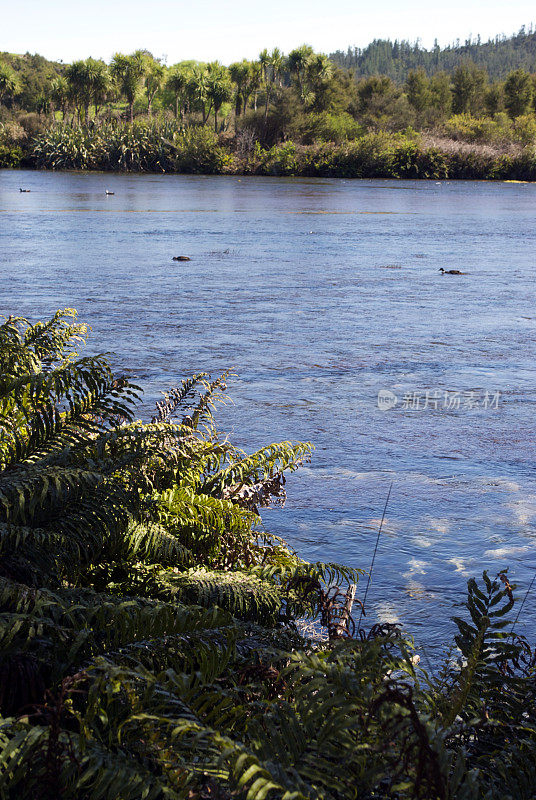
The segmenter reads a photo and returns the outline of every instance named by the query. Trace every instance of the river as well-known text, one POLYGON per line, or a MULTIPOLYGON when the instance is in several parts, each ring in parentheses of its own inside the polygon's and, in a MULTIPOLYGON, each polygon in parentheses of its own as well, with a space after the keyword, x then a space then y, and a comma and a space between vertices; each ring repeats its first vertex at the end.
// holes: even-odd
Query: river
MULTIPOLYGON (((144 406, 147 417, 161 392, 196 370, 216 374, 230 367, 238 374, 229 387, 234 403, 218 410, 217 423, 248 451, 275 440, 310 440, 317 446, 311 462, 289 478, 287 506, 264 513, 265 528, 284 537, 307 560, 330 560, 368 569, 388 491, 392 487, 368 598, 368 621, 399 622, 414 635, 418 648, 433 660, 452 632, 451 614, 461 612, 467 577, 508 567, 523 596, 536 570, 536 489, 534 483, 534 444, 536 317, 534 268, 536 261, 536 185, 505 183, 84 174, 2 170, 0 174, 0 228, 1 312, 43 319, 61 307, 75 307, 92 328, 89 351, 114 350, 118 365, 133 372, 145 390, 144 406), (465 275, 441 275, 439 268, 461 270, 465 275), (172 262, 174 255, 189 255, 190 263, 172 262)), ((523 607, 519 630, 533 638, 536 633, 536 586, 523 607)))

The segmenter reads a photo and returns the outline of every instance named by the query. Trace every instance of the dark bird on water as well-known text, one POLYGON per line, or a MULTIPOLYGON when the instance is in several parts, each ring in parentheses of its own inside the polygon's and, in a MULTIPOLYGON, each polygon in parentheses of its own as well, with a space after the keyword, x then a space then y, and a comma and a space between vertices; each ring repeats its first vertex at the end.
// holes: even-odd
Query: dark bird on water
POLYGON ((458 270, 445 270, 441 267, 440 270, 441 274, 462 275, 468 274, 458 270))
POLYGON ((177 261, 189 261, 191 260, 190 257, 186 256, 174 256, 172 259, 172 260, 177 261))
POLYGON ((28 193, 32 190, 28 189, 25 189, 21 188, 18 190, 22 193, 28 193))
POLYGON ((114 192, 109 190, 105 190, 105 194, 108 196, 114 195, 114 192))

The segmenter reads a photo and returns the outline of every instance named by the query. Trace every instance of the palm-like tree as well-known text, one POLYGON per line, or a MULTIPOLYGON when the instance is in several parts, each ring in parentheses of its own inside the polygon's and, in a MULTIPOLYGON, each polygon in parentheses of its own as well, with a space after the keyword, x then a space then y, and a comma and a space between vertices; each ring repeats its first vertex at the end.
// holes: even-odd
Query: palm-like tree
POLYGON ((120 92, 126 99, 128 106, 130 123, 132 123, 134 118, 134 103, 140 91, 145 70, 145 68, 141 51, 137 51, 131 55, 125 55, 120 53, 116 53, 113 58, 111 64, 111 73, 117 85, 120 92))
POLYGON ((306 60, 305 72, 304 91, 303 98, 307 105, 312 106, 319 101, 320 97, 327 87, 330 79, 333 74, 333 64, 325 54, 315 54, 306 60))
POLYGON ((284 63, 284 58, 278 48, 274 48, 270 54, 265 48, 259 55, 259 62, 261 66, 265 93, 265 103, 264 120, 266 124, 271 94, 277 80, 281 86, 281 73, 284 63))
POLYGON ((91 74, 92 90, 92 98, 94 106, 95 119, 98 115, 100 108, 109 98, 113 88, 111 76, 107 66, 101 61, 97 61, 92 64, 91 74))
POLYGON ((61 110, 62 116, 62 120, 65 120, 67 105, 69 97, 69 85, 67 79, 63 76, 60 75, 52 80, 50 86, 50 96, 55 108, 61 110))
POLYGON ((270 55, 265 47, 259 55, 259 61, 261 68, 265 94, 265 112, 264 116, 265 122, 267 117, 270 97, 270 91, 269 86, 272 84, 269 80, 268 74, 271 63, 270 55))
POLYGON ((256 101, 258 91, 261 85, 262 77, 262 68, 260 62, 251 62, 245 59, 241 62, 237 62, 230 65, 229 71, 232 81, 236 84, 235 107, 235 113, 237 117, 246 112, 249 99, 254 93, 254 107, 256 111, 256 101))
POLYGON ((280 89, 282 84, 282 73, 285 63, 285 58, 280 50, 276 46, 272 51, 270 55, 270 63, 272 71, 272 80, 275 84, 276 80, 280 89))
POLYGON ((211 108, 211 102, 208 106, 209 96, 209 91, 208 72, 206 64, 195 64, 191 71, 187 87, 188 94, 195 105, 201 110, 203 125, 206 124, 211 108))
POLYGON ((20 89, 20 82, 16 72, 5 61, 0 61, 0 103, 4 103, 7 98, 13 98, 20 89))
POLYGON ((262 68, 260 62, 252 61, 250 67, 249 83, 250 89, 250 93, 252 93, 254 98, 253 103, 254 111, 257 111, 257 102, 258 92, 262 83, 262 68))
POLYGON ((309 61, 314 55, 313 49, 307 45, 304 45, 291 51, 287 57, 287 67, 291 75, 295 77, 299 90, 300 96, 303 96, 305 88, 305 81, 307 65, 309 61))
POLYGON ((83 60, 78 60, 70 64, 66 72, 66 77, 69 88, 69 97, 73 102, 77 112, 78 118, 78 123, 80 124, 82 112, 83 109, 89 109, 91 97, 91 92, 86 65, 83 60))
POLYGON ((176 63, 168 72, 165 84, 167 90, 173 94, 175 102, 175 118, 183 120, 183 110, 187 94, 188 85, 191 79, 191 70, 183 65, 176 63))
POLYGON ((229 71, 217 61, 209 64, 207 68, 207 96, 214 111, 214 131, 218 132, 218 114, 223 104, 231 99, 232 95, 232 89, 229 71))
POLYGON ((152 104, 157 93, 161 88, 164 82, 165 72, 165 67, 159 60, 154 58, 151 53, 145 52, 141 55, 144 66, 144 82, 147 99, 147 109, 149 117, 152 116, 152 104))
POLYGON ((249 62, 245 58, 242 62, 233 62, 229 67, 229 73, 236 88, 235 91, 235 116, 239 117, 244 109, 245 110, 243 97, 247 89, 247 85, 250 68, 249 62))
POLYGON ((78 113, 79 122, 83 111, 84 122, 89 122, 89 108, 93 101, 95 105, 95 116, 98 112, 98 108, 105 98, 110 82, 107 68, 103 61, 87 58, 89 59, 75 61, 68 68, 66 72, 66 78, 69 85, 71 98, 74 100, 78 113))

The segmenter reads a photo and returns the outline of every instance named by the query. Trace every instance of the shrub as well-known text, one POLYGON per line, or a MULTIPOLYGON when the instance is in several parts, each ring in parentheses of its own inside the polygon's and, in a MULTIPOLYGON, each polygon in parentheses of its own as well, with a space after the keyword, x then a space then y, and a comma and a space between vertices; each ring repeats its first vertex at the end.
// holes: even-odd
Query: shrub
POLYGON ((14 168, 19 166, 24 157, 24 154, 21 148, 17 146, 0 143, 0 168, 14 168))
POLYGON ((33 137, 42 134, 46 129, 48 124, 48 120, 35 112, 19 112, 16 118, 17 124, 21 126, 29 137, 33 137))
POLYGON ((505 113, 497 113, 494 118, 486 117, 476 118, 468 114, 458 114, 451 117, 445 124, 445 129, 448 135, 455 139, 472 143, 500 143, 512 141, 513 131, 511 122, 505 113))
POLYGON ((282 144, 273 146, 267 153, 261 168, 264 174, 283 176, 292 176, 301 173, 298 149, 295 143, 290 140, 282 144))
POLYGON ((516 118, 513 124, 514 129, 513 134, 514 140, 525 146, 534 146, 536 143, 536 117, 533 113, 520 116, 516 118))
POLYGON ((223 172, 231 171, 233 163, 233 157, 225 148, 220 145, 217 135, 208 128, 200 126, 185 129, 174 136, 173 142, 175 154, 173 161, 173 167, 174 171, 186 173, 213 174, 219 174, 223 172))
POLYGON ((311 144, 325 142, 334 142, 340 144, 347 140, 355 139, 364 134, 364 128, 349 114, 345 112, 338 114, 324 112, 320 113, 303 114, 296 117, 289 129, 290 138, 297 140, 304 144, 311 144))

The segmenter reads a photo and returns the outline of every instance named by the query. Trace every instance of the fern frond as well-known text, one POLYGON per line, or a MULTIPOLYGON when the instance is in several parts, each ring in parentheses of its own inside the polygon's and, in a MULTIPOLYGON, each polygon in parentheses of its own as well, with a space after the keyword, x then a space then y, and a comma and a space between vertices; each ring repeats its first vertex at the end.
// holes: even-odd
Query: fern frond
POLYGON ((236 571, 228 572, 211 571, 197 568, 178 574, 162 571, 159 575, 161 597, 171 600, 175 598, 184 603, 192 603, 207 608, 215 606, 226 610, 238 618, 257 622, 272 623, 276 620, 282 604, 282 593, 272 584, 253 577, 248 573, 236 571))
POLYGON ((162 526, 155 523, 144 524, 136 523, 131 526, 125 542, 127 557, 153 563, 159 563, 165 566, 191 566, 194 561, 193 552, 178 541, 177 537, 167 532, 162 526))
POLYGON ((180 387, 175 387, 164 394, 164 399, 156 403, 157 414, 152 418, 151 423, 157 423, 168 422, 178 409, 185 404, 186 401, 194 397, 196 387, 207 377, 207 373, 197 373, 187 379, 182 380, 180 387))
POLYGON ((205 389, 204 393, 200 395, 197 404, 193 410, 191 416, 191 425, 195 430, 203 421, 211 421, 212 416, 211 412, 215 407, 218 402, 225 403, 225 394, 227 387, 226 380, 230 377, 231 373, 228 369, 218 378, 211 382, 205 379, 201 380, 205 389))
POLYGON ((313 445, 306 443, 282 442, 270 445, 250 455, 244 455, 240 458, 233 459, 230 465, 207 477, 202 487, 204 493, 220 496, 226 487, 241 484, 251 485, 259 483, 287 470, 294 471, 310 455, 313 445))

